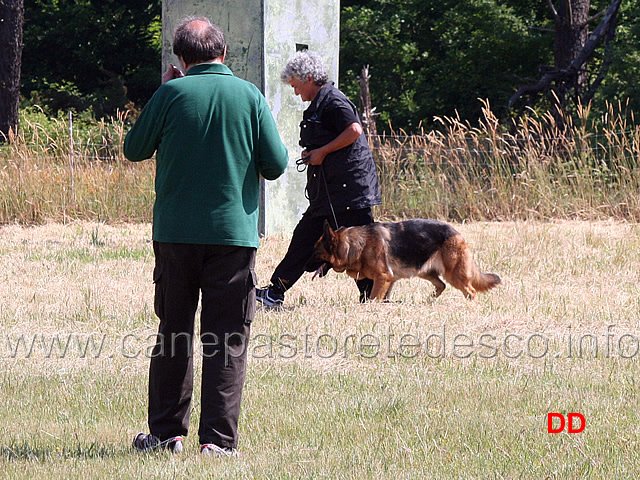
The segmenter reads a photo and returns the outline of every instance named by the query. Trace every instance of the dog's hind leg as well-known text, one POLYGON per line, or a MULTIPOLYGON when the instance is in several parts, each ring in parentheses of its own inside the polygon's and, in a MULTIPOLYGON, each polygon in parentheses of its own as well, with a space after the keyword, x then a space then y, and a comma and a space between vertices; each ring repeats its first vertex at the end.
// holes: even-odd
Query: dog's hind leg
POLYGON ((429 281, 433 284, 436 290, 435 293, 435 298, 439 297, 446 287, 446 285, 434 271, 431 271, 426 273, 420 274, 420 277, 429 281))
POLYGON ((449 284, 462 292, 469 300, 475 300, 477 292, 472 283, 476 268, 471 254, 463 238, 459 235, 450 238, 444 243, 441 249, 442 261, 444 269, 443 275, 445 279, 449 284))
POLYGON ((457 268, 449 274, 445 274, 446 280, 454 287, 462 292, 465 296, 467 298, 471 300, 475 300, 477 293, 476 289, 472 286, 471 277, 465 269, 461 268, 457 268))

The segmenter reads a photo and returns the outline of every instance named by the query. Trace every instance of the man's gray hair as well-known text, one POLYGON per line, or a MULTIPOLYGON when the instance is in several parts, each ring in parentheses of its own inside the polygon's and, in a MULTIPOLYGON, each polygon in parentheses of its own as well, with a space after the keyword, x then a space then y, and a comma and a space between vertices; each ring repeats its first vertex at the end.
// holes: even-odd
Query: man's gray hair
POLYGON ((289 60, 281 73, 281 81, 288 84, 293 77, 306 83, 309 77, 313 77, 314 83, 318 86, 322 86, 328 82, 328 75, 325 67, 319 55, 307 50, 296 52, 289 60))

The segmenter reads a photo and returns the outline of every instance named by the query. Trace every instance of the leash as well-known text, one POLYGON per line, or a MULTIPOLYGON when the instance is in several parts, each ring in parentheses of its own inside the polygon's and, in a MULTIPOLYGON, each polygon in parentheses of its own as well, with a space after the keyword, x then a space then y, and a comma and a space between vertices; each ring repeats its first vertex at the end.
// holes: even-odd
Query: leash
MULTIPOLYGON (((341 226, 338 224, 337 217, 335 213, 334 207, 331 200, 324 170, 323 164, 319 165, 322 178, 324 184, 327 197, 330 208, 334 221, 335 227, 337 230, 341 226)), ((305 171, 308 165, 304 158, 301 158, 295 161, 297 171, 301 173, 305 171)), ((311 198, 307 197, 309 200, 311 198)))

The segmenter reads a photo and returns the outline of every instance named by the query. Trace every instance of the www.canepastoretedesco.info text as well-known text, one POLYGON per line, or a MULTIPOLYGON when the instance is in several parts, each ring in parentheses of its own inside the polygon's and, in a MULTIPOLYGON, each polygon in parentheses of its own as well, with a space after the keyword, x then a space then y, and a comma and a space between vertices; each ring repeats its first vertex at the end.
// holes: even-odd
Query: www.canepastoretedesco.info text
POLYGON ((309 328, 301 332, 261 333, 253 334, 248 341, 238 334, 227 334, 222 339, 212 334, 197 335, 177 334, 165 338, 155 333, 149 334, 130 333, 118 336, 104 333, 27 333, 5 334, 3 358, 113 358, 117 356, 130 359, 179 354, 199 355, 206 358, 218 355, 229 357, 246 353, 253 358, 260 359, 280 358, 284 359, 299 358, 400 358, 474 358, 489 359, 501 356, 508 359, 553 357, 574 358, 607 358, 614 357, 632 359, 638 356, 640 348, 640 333, 616 331, 616 325, 610 325, 597 332, 576 332, 569 328, 561 334, 548 334, 544 332, 511 332, 507 333, 483 332, 466 333, 450 331, 444 324, 438 331, 416 333, 387 330, 383 332, 351 333, 312 332, 309 328), (230 348, 229 345, 239 345, 245 348, 230 348))

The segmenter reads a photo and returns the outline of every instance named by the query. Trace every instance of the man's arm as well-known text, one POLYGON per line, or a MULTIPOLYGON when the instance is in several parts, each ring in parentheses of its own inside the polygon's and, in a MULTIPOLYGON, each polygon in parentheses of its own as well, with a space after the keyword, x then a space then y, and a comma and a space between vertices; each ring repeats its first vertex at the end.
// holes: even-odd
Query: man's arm
POLYGON ((259 137, 258 144, 257 161, 260 174, 267 180, 274 180, 283 174, 288 164, 288 152, 281 139, 274 119, 263 97, 260 101, 261 105, 259 113, 259 137))
MULTIPOLYGON (((154 95, 143 109, 140 115, 132 128, 128 133, 125 139, 124 146, 124 156, 131 161, 140 161, 150 158, 156 150, 159 143, 163 123, 164 115, 161 98, 165 98, 157 91, 154 95)), ((167 71, 162 75, 161 82, 163 84, 174 79, 184 77, 183 72, 171 63, 167 71)))
POLYGON ((132 128, 125 137, 123 153, 128 160, 136 162, 151 158, 157 149, 161 136, 164 123, 164 113, 161 104, 163 103, 159 95, 160 90, 158 90, 143 109, 132 128))

